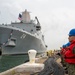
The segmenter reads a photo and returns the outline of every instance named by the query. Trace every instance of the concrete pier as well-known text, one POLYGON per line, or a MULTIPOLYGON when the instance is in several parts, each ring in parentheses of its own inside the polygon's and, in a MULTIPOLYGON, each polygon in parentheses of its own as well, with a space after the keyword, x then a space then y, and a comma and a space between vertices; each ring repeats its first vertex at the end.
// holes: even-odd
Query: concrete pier
MULTIPOLYGON (((25 65, 30 62, 26 62, 28 63, 25 63, 21 65, 20 65, 8 70, 1 73, 0 74, 1 75, 29 75, 33 73, 36 73, 34 72, 23 71, 19 72, 16 70, 21 66, 25 65)), ((40 64, 43 66, 43 64, 42 63, 49 57, 40 57, 35 59, 35 63, 40 64)), ((36 70, 39 70, 36 72, 43 70, 40 68, 36 70)))

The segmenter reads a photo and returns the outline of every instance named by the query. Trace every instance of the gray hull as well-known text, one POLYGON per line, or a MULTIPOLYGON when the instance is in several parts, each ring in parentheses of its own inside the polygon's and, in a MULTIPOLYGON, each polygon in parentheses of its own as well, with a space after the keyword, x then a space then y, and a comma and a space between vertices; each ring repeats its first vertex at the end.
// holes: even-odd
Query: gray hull
POLYGON ((5 54, 24 54, 28 52, 28 50, 33 49, 37 50, 38 52, 42 52, 46 50, 45 46, 43 45, 41 40, 38 38, 24 31, 21 31, 17 29, 11 29, 3 27, 0 27, 0 42, 2 50, 2 51, 3 56, 5 54))

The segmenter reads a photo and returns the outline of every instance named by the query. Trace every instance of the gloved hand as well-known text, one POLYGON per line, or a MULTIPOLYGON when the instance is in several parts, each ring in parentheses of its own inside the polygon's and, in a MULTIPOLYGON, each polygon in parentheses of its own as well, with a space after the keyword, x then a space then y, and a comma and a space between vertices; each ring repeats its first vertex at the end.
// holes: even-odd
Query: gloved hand
POLYGON ((61 54, 59 53, 55 54, 61 56, 61 54))

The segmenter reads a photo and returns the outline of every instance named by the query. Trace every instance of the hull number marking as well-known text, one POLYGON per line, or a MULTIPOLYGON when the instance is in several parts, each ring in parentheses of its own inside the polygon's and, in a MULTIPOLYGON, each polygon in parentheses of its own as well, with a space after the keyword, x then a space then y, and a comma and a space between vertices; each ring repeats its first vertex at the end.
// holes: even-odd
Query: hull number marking
POLYGON ((26 36, 26 34, 23 34, 21 37, 23 40, 26 36))

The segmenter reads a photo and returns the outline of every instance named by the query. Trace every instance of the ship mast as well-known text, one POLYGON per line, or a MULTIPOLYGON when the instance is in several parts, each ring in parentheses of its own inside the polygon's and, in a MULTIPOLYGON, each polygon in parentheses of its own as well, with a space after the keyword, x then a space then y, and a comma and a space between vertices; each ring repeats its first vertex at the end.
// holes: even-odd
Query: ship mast
POLYGON ((26 9, 23 13, 22 11, 22 22, 25 23, 29 23, 30 21, 30 15, 28 11, 26 9))

